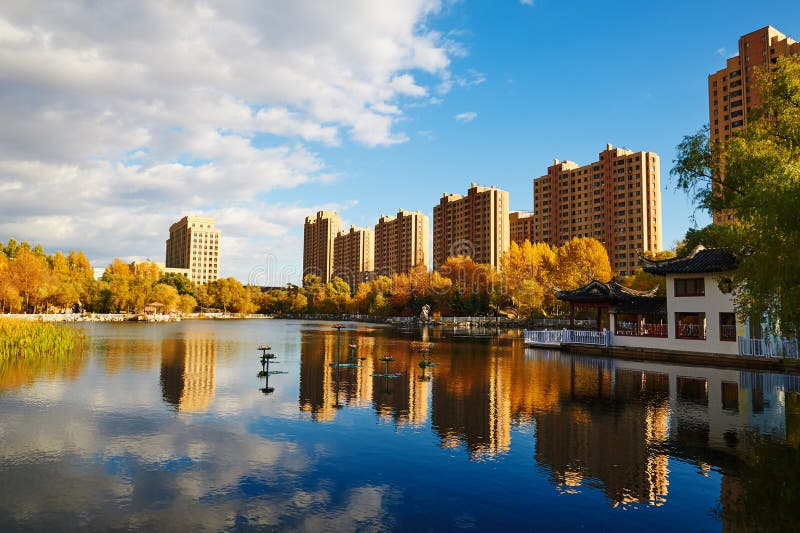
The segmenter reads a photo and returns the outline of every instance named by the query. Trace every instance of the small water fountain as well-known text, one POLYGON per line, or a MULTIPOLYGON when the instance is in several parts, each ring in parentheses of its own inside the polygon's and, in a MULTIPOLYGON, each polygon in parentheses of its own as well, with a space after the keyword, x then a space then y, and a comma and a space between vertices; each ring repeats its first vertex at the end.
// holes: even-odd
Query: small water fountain
POLYGON ((430 352, 431 352, 430 346, 423 346, 418 349, 421 356, 421 360, 417 365, 424 370, 429 367, 437 366, 439 364, 432 361, 430 352))
POLYGON ((274 387, 269 387, 269 376, 276 374, 284 374, 288 372, 282 371, 270 370, 269 367, 270 363, 276 364, 280 362, 275 360, 276 356, 272 353, 269 353, 270 347, 262 343, 258 348, 261 353, 260 361, 263 369, 258 374, 258 378, 265 378, 265 386, 259 390, 265 394, 270 394, 274 392, 274 387))
POLYGON ((332 367, 355 368, 362 366, 358 361, 366 359, 356 357, 356 344, 350 344, 349 347, 348 358, 346 362, 341 362, 340 355, 340 333, 344 325, 339 323, 333 325, 337 330, 336 362, 328 364, 332 367))
POLYGON ((395 378, 399 378, 403 374, 397 373, 393 373, 389 371, 389 367, 390 363, 394 361, 394 358, 388 354, 378 359, 385 363, 385 373, 378 373, 372 374, 372 377, 395 378))

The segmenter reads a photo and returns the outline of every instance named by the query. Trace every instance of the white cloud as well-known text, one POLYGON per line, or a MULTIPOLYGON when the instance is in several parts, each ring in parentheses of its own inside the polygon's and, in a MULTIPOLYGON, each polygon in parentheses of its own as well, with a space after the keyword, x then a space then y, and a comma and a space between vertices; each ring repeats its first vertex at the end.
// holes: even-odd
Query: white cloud
POLYGON ((442 9, 442 0, 343 0, 339 2, 244 0, 215 7, 200 3, 125 2, 106 4, 9 0, 0 5, 0 185, 0 234, 42 243, 48 249, 70 247, 85 249, 96 263, 118 256, 162 256, 167 226, 184 214, 216 214, 228 245, 222 263, 223 274, 244 277, 253 258, 246 251, 264 248, 271 238, 284 248, 301 248, 289 229, 303 222, 279 214, 297 209, 311 214, 313 199, 302 206, 286 206, 263 200, 270 190, 328 183, 338 175, 319 156, 315 146, 334 147, 353 142, 369 146, 385 146, 406 141, 408 135, 396 129, 408 107, 425 103, 444 81, 461 79, 450 72, 450 59, 461 50, 452 38, 427 28, 427 20, 442 9))
POLYGON ((468 112, 463 112, 456 115, 454 117, 455 120, 466 123, 472 122, 473 120, 477 118, 478 114, 475 112, 470 111, 468 112))
POLYGON ((528 6, 533 6, 535 0, 519 0, 520 2, 520 4, 528 6))

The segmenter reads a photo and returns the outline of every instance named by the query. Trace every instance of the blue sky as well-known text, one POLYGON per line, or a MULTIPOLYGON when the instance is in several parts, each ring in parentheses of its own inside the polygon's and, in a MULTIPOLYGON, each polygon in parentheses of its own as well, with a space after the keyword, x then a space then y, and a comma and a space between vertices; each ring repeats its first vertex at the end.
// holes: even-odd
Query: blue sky
MULTIPOLYGON (((736 53, 738 36, 769 24, 794 38, 800 38, 800 2, 776 1, 768 7, 752 2, 569 2, 550 0, 440 1, 436 0, 315 2, 245 1, 217 8, 190 1, 165 4, 125 2, 99 10, 80 4, 49 10, 47 3, 9 1, 0 7, 0 117, 7 126, 0 137, 0 242, 12 237, 43 243, 47 250, 81 248, 100 269, 114 257, 162 259, 168 226, 184 214, 215 215, 223 232, 221 274, 265 284, 297 281, 302 260, 302 218, 320 208, 336 209, 345 223, 372 227, 380 214, 418 208, 429 215, 443 192, 464 193, 471 181, 509 190, 512 209, 532 210, 532 179, 544 173, 554 158, 590 163, 607 144, 660 154, 665 248, 684 235, 693 212, 686 196, 676 192, 668 174, 677 143, 708 121, 706 77, 736 53)), ((706 225, 710 218, 698 212, 697 225, 706 225)))

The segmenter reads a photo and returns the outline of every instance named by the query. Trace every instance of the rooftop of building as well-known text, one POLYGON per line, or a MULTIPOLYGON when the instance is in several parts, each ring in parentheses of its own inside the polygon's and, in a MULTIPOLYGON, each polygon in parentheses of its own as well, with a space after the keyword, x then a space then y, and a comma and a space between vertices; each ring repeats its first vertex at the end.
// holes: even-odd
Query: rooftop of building
POLYGON ((608 152, 613 152, 613 157, 619 157, 628 156, 636 154, 645 154, 658 155, 653 152, 642 150, 635 152, 629 149, 620 147, 615 147, 611 144, 607 142, 605 150, 599 152, 599 156, 598 160, 582 165, 580 165, 574 161, 554 159, 552 165, 548 167, 548 170, 555 169, 563 171, 568 170, 572 170, 586 167, 597 164, 604 154, 608 152))
MULTIPOLYGON (((471 182, 468 192, 474 191, 477 193, 481 193, 489 191, 493 191, 506 192, 505 190, 499 189, 494 185, 488 187, 484 186, 480 186, 475 183, 477 182, 471 182)), ((449 202, 456 201, 467 197, 461 195, 457 193, 453 193, 443 192, 442 198, 449 202)))
POLYGON ((391 215, 387 215, 381 214, 379 218, 379 222, 390 222, 400 217, 415 216, 426 216, 420 211, 411 211, 400 208, 396 216, 391 215))
POLYGON ((171 232, 176 230, 183 226, 190 227, 195 224, 205 224, 209 225, 210 229, 213 229, 216 221, 215 218, 209 217, 204 217, 198 216, 188 215, 183 217, 169 227, 171 232))
POLYGON ((351 234, 359 232, 371 232, 372 230, 371 228, 361 227, 351 225, 348 231, 342 231, 340 230, 337 234, 337 236, 351 234))
POLYGON ((658 275, 677 274, 712 273, 735 270, 737 263, 736 257, 733 251, 727 248, 706 248, 702 245, 698 245, 687 255, 655 262, 640 255, 640 261, 645 272, 658 275))
POLYGON ((329 211, 323 210, 317 212, 315 216, 307 216, 305 220, 308 223, 314 223, 320 219, 338 219, 338 214, 334 211, 329 211))
POLYGON ((654 297, 656 289, 645 291, 641 291, 629 288, 622 285, 613 280, 607 283, 602 282, 598 280, 593 280, 586 285, 573 290, 556 290, 556 298, 563 301, 586 302, 609 302, 611 303, 621 301, 634 297, 654 297))
POLYGON ((658 314, 666 312, 666 297, 656 295, 657 287, 648 291, 640 291, 626 287, 613 280, 607 283, 595 280, 586 285, 571 291, 556 291, 557 299, 578 304, 608 304, 617 313, 629 313, 658 314))

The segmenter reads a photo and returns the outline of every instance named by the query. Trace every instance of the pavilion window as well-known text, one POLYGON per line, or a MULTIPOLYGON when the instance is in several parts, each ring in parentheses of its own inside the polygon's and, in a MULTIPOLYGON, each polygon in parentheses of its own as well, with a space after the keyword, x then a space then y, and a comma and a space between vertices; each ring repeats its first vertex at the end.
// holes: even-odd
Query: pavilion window
POLYGON ((680 279, 674 279, 675 297, 686 297, 705 296, 704 283, 704 278, 686 278, 680 279))
POLYGON ((719 313, 720 323, 720 341, 736 341, 736 322, 735 313, 719 313))
POLYGON ((706 340, 706 320, 705 313, 697 313, 679 312, 675 314, 676 334, 676 338, 681 339, 689 339, 706 340))

